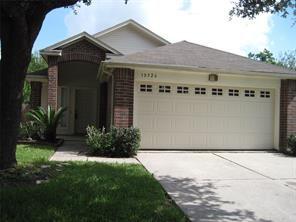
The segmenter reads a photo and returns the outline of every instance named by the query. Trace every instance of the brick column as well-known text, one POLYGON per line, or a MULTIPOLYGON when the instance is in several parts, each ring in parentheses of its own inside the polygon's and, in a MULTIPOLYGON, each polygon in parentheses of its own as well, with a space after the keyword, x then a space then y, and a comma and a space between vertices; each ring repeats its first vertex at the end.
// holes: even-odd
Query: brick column
POLYGON ((285 150, 287 146, 287 137, 292 134, 296 134, 296 80, 283 80, 281 81, 280 112, 280 146, 281 150, 285 150))
POLYGON ((58 103, 57 104, 58 100, 58 68, 57 59, 54 57, 49 57, 48 60, 49 67, 48 68, 48 106, 49 104, 52 108, 57 109, 58 103))
POLYGON ((33 109, 41 105, 41 90, 42 84, 41 82, 33 81, 31 82, 30 83, 31 87, 30 104, 30 108, 34 108, 33 109))
POLYGON ((134 91, 134 70, 123 68, 119 68, 121 69, 115 69, 114 72, 114 82, 113 105, 113 125, 117 127, 129 127, 133 125, 133 113, 134 91))

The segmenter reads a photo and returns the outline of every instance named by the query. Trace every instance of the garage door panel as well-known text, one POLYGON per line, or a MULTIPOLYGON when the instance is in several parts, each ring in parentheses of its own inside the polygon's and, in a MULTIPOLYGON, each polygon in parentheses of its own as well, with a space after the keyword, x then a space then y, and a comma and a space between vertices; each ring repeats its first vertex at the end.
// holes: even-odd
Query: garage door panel
POLYGON ((173 105, 175 105, 171 102, 165 101, 160 101, 156 103, 156 112, 159 113, 172 113, 173 111, 173 105))
POLYGON ((193 102, 193 113, 198 114, 205 114, 209 112, 209 104, 205 101, 200 101, 196 100, 198 101, 193 102))
POLYGON ((185 118, 175 118, 174 121, 174 130, 179 131, 187 132, 187 131, 191 132, 193 129, 193 128, 192 124, 193 126, 192 119, 189 117, 185 118))
POLYGON ((142 115, 142 118, 138 119, 137 127, 139 127, 141 129, 145 129, 145 131, 148 130, 152 130, 156 127, 154 127, 155 123, 154 125, 155 120, 154 116, 150 115, 142 115))
POLYGON ((168 116, 159 116, 155 118, 155 130, 159 131, 160 129, 160 131, 167 130, 172 130, 173 126, 173 119, 168 116))
POLYGON ((273 147, 274 121, 274 92, 271 97, 267 98, 260 97, 260 89, 254 89, 257 95, 253 97, 246 97, 244 88, 239 89, 239 96, 228 96, 228 87, 215 87, 218 88, 223 88, 223 95, 212 95, 212 86, 202 86, 206 88, 206 95, 199 95, 194 93, 194 86, 188 85, 189 93, 183 94, 179 94, 176 90, 177 86, 172 84, 167 84, 171 86, 170 93, 158 93, 158 84, 152 83, 148 83, 153 85, 153 92, 146 93, 142 92, 135 92, 135 126, 139 127, 142 135, 141 148, 173 149, 267 149, 273 147))

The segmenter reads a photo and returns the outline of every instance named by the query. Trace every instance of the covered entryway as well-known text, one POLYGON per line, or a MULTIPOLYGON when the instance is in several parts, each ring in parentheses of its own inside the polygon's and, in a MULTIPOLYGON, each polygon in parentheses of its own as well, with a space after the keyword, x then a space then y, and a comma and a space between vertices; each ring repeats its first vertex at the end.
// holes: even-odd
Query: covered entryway
POLYGON ((75 90, 75 133, 78 134, 82 134, 86 132, 86 127, 89 125, 96 125, 96 114, 97 94, 97 90, 95 89, 81 88, 75 90))
POLYGON ((193 85, 162 83, 157 83, 137 82, 135 85, 135 107, 134 120, 135 126, 140 128, 142 136, 141 148, 146 149, 270 149, 274 148, 274 92, 272 89, 260 88, 251 88, 227 87, 200 85, 193 85))

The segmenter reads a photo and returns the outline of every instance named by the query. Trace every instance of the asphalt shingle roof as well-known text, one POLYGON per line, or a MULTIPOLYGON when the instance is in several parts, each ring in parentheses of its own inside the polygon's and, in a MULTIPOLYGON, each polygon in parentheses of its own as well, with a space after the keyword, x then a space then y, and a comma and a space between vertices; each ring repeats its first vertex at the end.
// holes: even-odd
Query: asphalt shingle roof
POLYGON ((151 65, 174 66, 193 68, 210 69, 228 71, 257 72, 283 74, 295 74, 296 78, 296 71, 291 70, 278 66, 252 60, 248 58, 230 53, 215 49, 192 43, 184 41, 172 44, 124 56, 119 57, 115 57, 107 62, 114 63, 141 64, 151 65))

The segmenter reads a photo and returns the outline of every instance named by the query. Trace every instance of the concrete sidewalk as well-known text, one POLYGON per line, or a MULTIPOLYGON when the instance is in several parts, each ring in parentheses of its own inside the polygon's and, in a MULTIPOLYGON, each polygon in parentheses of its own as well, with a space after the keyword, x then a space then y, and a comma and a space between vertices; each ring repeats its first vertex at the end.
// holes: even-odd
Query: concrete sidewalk
POLYGON ((50 159, 50 161, 90 161, 94 162, 115 163, 122 163, 135 164, 139 164, 138 160, 134 158, 117 158, 95 157, 91 157, 86 155, 87 147, 84 140, 74 139, 68 139, 70 138, 66 139, 63 145, 57 149, 53 156, 50 159))
POLYGON ((162 185, 171 197, 188 216, 192 221, 211 222, 231 222, 235 221, 246 222, 252 221, 267 222, 296 222, 296 157, 289 157, 276 153, 254 152, 219 152, 215 153, 207 152, 143 152, 143 151, 138 154, 137 158, 153 175, 162 185))

